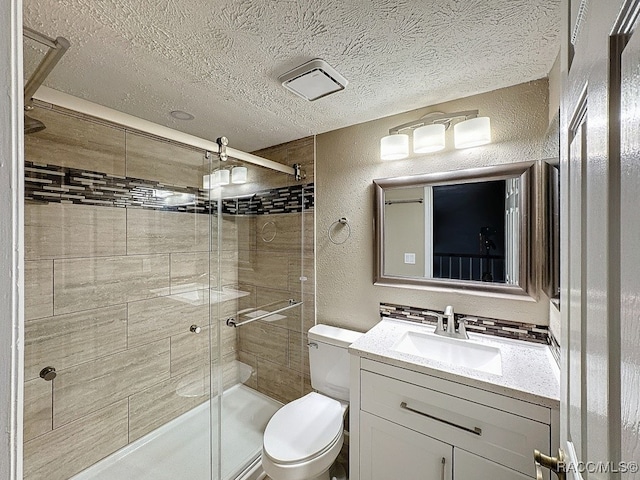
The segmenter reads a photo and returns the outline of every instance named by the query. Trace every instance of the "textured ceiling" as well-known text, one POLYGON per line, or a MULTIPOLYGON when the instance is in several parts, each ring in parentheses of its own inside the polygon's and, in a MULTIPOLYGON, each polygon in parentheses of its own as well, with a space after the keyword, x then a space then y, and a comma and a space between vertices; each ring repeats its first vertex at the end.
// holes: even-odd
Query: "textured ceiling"
MULTIPOLYGON (((24 0, 24 24, 50 36, 65 36, 71 41, 71 48, 44 84, 50 87, 164 125, 209 139, 225 134, 233 147, 248 151, 433 104, 547 76, 559 46, 560 0, 24 0), (310 103, 285 90, 276 79, 279 75, 315 57, 323 58, 350 81, 346 90, 310 103), (188 122, 173 120, 167 113, 173 110, 185 110, 197 118, 188 122)), ((25 76, 32 71, 42 54, 29 39, 25 43, 25 76)))

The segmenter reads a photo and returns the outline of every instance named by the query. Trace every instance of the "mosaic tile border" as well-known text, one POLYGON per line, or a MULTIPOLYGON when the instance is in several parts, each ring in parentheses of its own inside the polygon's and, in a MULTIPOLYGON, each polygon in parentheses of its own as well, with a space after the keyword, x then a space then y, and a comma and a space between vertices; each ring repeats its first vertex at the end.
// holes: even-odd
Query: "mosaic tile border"
MULTIPOLYGON (((218 211, 218 201, 208 200, 208 191, 192 187, 175 186, 148 180, 112 175, 85 170, 25 161, 25 203, 62 203, 124 208, 141 208, 168 211, 214 214, 218 211)), ((314 183, 303 185, 297 185, 264 190, 248 196, 222 200, 222 213, 229 215, 265 215, 281 213, 297 213, 314 208, 314 183)))
MULTIPOLYGON (((526 323, 478 317, 474 317, 478 319, 474 322, 468 321, 466 329, 471 332, 513 339, 545 344, 549 345, 549 331, 547 326, 534 325, 526 323)), ((384 303, 380 303, 380 316, 384 317, 436 325, 437 319, 427 313, 427 309, 384 303)), ((461 317, 467 315, 456 315, 456 319, 461 317)), ((435 310, 431 310, 441 314, 442 312, 435 310)))

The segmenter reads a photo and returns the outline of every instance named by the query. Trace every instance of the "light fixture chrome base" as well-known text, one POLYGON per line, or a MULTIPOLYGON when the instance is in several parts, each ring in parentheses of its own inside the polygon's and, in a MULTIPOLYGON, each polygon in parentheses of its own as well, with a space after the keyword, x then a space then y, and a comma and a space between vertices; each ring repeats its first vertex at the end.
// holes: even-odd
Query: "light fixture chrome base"
POLYGON ((293 166, 294 172, 294 176, 296 181, 300 181, 306 178, 306 174, 302 169, 300 164, 294 164, 293 166))
POLYGON ((450 113, 434 112, 429 113, 423 116, 418 120, 399 125, 389 130, 390 135, 399 133, 400 131, 408 129, 414 129, 426 125, 438 123, 444 124, 447 129, 455 118, 464 118, 465 120, 478 117, 479 110, 470 110, 468 111, 463 111, 450 113))

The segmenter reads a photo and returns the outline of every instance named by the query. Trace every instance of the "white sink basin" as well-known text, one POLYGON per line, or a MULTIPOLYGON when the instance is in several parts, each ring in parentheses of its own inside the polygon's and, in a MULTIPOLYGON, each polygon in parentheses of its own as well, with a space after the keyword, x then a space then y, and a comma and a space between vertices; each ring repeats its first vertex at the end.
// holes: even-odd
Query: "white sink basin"
POLYGON ((393 345, 392 350, 421 357, 443 363, 477 370, 497 375, 502 375, 501 353, 499 348, 474 342, 469 340, 457 339, 436 335, 432 333, 408 331, 403 334, 397 342, 393 345))

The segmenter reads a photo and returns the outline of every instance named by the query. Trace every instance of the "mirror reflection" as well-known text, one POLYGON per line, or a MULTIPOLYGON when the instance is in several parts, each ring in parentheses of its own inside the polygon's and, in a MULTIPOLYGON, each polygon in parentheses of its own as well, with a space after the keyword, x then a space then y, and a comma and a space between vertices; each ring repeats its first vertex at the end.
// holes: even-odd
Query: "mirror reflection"
POLYGON ((384 240, 384 275, 464 280, 516 284, 518 276, 519 234, 519 178, 502 180, 446 185, 429 185, 404 188, 390 188, 384 190, 384 229, 386 234, 384 240))
POLYGON ((522 162, 512 164, 436 173, 374 180, 376 240, 375 283, 379 285, 428 286, 532 296, 536 296, 537 268, 531 264, 536 247, 531 240, 541 234, 536 223, 538 196, 542 190, 536 184, 539 177, 539 162, 522 162))

